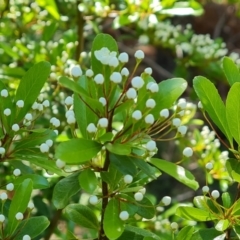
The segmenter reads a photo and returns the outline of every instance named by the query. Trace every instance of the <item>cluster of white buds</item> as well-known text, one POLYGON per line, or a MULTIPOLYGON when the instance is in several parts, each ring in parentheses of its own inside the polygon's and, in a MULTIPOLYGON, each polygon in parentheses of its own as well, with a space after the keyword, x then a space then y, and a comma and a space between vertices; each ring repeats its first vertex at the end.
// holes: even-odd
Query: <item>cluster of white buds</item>
POLYGON ((40 150, 42 153, 46 153, 49 152, 50 147, 53 145, 53 141, 51 139, 47 139, 49 140, 46 140, 46 142, 41 144, 40 146, 40 150))
MULTIPOLYGON (((99 50, 96 50, 94 53, 95 56, 97 60, 99 60, 103 65, 107 65, 111 67, 117 67, 119 65, 119 61, 120 61, 117 57, 117 52, 112 51, 112 53, 108 48, 104 47, 99 50)), ((126 60, 126 56, 121 56, 120 59, 122 60, 126 60)))
POLYGON ((60 120, 55 117, 54 117, 50 119, 50 123, 55 127, 59 127, 60 125, 60 120))
POLYGON ((77 123, 76 122, 76 120, 74 111, 70 109, 70 110, 67 111, 65 115, 67 119, 67 122, 69 125, 77 123))

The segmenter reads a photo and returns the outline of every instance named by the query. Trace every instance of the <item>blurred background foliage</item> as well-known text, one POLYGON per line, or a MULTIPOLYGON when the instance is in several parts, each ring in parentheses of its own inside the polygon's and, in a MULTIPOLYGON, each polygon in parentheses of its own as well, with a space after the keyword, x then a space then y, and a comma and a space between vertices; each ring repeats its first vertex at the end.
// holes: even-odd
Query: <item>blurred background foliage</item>
MULTIPOLYGON (((215 82, 221 94, 225 96, 227 87, 225 77, 221 69, 221 60, 223 56, 228 55, 240 66, 240 2, 236 0, 185 0, 180 1, 174 0, 81 0, 0 0, 0 79, 14 90, 23 75, 34 63, 44 60, 51 62, 51 72, 48 85, 44 88, 40 102, 46 99, 50 100, 52 106, 38 119, 38 124, 44 127, 48 126, 47 119, 52 111, 61 120, 60 139, 71 133, 65 122, 65 111, 63 101, 70 93, 63 89, 57 84, 58 76, 69 75, 69 67, 73 64, 79 63, 84 71, 90 66, 89 53, 92 42, 97 33, 103 32, 112 35, 118 43, 121 52, 127 52, 132 59, 136 49, 141 49, 145 52, 146 56, 139 69, 139 73, 147 66, 152 68, 154 78, 159 81, 176 76, 185 78, 190 84, 186 94, 189 114, 185 116, 184 123, 189 126, 189 133, 185 138, 173 143, 159 143, 159 157, 176 162, 185 146, 191 146, 195 151, 194 157, 191 161, 187 160, 181 163, 193 172, 202 187, 207 182, 216 186, 220 186, 223 191, 232 187, 224 168, 228 153, 221 145, 214 132, 208 127, 203 125, 202 115, 196 112, 196 98, 192 88, 192 78, 197 75, 203 75, 215 82), (210 161, 214 162, 214 170, 209 174, 205 172, 205 164, 210 161)), ((151 183, 147 189, 153 201, 157 201, 163 196, 168 195, 173 197, 174 203, 166 212, 159 208, 159 215, 150 222, 139 222, 140 225, 156 231, 165 239, 171 239, 169 220, 178 221, 174 215, 178 203, 190 201, 196 193, 180 185, 168 176, 163 175, 160 179, 151 183)), ((54 177, 50 178, 51 188, 36 192, 33 199, 36 207, 35 215, 46 215, 51 221, 51 225, 44 235, 44 239, 50 239, 51 235, 55 232, 55 239, 70 239, 63 230, 67 228, 73 231, 74 225, 70 222, 63 221, 58 225, 60 219, 64 219, 60 210, 54 209, 51 202, 52 190, 58 179, 54 177)), ((0 186, 4 185, 10 178, 12 168, 6 164, 0 166, 0 186)), ((91 238, 91 233, 80 229, 81 236, 91 238)), ((86 196, 81 192, 80 202, 86 202, 86 196)), ((79 201, 79 195, 73 197, 72 201, 79 201)), ((131 68, 134 64, 130 60, 127 67, 131 68)), ((195 223, 183 222, 182 226, 195 223)), ((41 172, 41 168, 35 170, 41 172)))

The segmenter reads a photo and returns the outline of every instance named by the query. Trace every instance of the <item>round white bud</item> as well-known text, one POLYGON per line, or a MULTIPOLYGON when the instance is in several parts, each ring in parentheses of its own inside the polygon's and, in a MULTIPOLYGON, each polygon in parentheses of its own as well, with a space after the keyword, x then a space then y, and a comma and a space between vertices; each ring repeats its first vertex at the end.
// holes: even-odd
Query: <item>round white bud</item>
POLYGON ((49 151, 49 147, 46 143, 42 143, 40 146, 40 151, 43 153, 47 153, 49 151))
POLYGON ((91 123, 87 126, 87 131, 90 133, 95 133, 97 130, 97 126, 96 128, 95 124, 91 123))
POLYGON ((100 96, 99 101, 103 106, 106 106, 107 102, 106 98, 102 97, 101 98, 100 96))
POLYGON ((183 98, 181 99, 179 99, 177 106, 182 109, 185 109, 187 104, 186 100, 183 98))
POLYGON ((121 71, 121 75, 127 77, 129 76, 129 70, 128 69, 124 67, 121 71))
POLYGON ((13 171, 13 175, 16 176, 16 177, 21 175, 21 170, 20 169, 16 169, 13 171))
POLYGON ((48 140, 47 139, 45 143, 50 147, 52 147, 53 143, 53 140, 49 139, 48 140))
POLYGON ((144 58, 144 52, 141 50, 137 50, 134 55, 135 57, 136 58, 140 60, 144 58))
POLYGON ((82 74, 82 70, 80 66, 78 65, 74 65, 76 66, 72 66, 70 69, 70 74, 74 77, 76 78, 81 76, 82 74))
POLYGON ((1 155, 5 154, 5 150, 6 151, 4 147, 0 147, 0 153, 1 155))
POLYGON ((143 87, 144 83, 143 79, 141 77, 137 76, 133 78, 131 82, 132 86, 137 89, 139 89, 143 87))
POLYGON ((32 201, 31 200, 28 204, 28 208, 31 209, 35 208, 34 207, 34 205, 32 201))
POLYGON ((146 102, 146 107, 149 108, 154 108, 156 105, 156 103, 154 99, 148 99, 146 102))
POLYGON ((170 226, 171 226, 172 230, 177 230, 178 228, 178 224, 176 222, 172 222, 170 226))
POLYGON ((12 126, 12 130, 15 132, 19 131, 20 128, 18 124, 13 124, 12 126))
POLYGON ((56 166, 61 169, 61 168, 65 167, 66 163, 63 161, 59 159, 57 159, 56 162, 56 166))
POLYGON ((25 119, 29 121, 30 121, 34 118, 33 117, 31 113, 27 113, 25 116, 25 119))
POLYGON ((67 112, 66 110, 65 117, 67 118, 71 115, 75 116, 75 114, 73 110, 68 110, 67 112))
POLYGON ((3 192, 0 194, 0 198, 3 202, 4 201, 7 199, 8 199, 8 197, 7 193, 3 192))
POLYGON ((152 114, 148 114, 145 118, 145 122, 148 124, 153 124, 154 122, 154 116, 152 114))
POLYGON ((185 157, 191 157, 193 155, 193 151, 192 148, 188 147, 186 147, 185 149, 184 147, 183 154, 185 157))
POLYGON ((148 151, 154 151, 155 150, 157 146, 156 147, 156 142, 152 140, 151 139, 148 143, 147 141, 146 148, 148 151))
POLYGON ((141 201, 143 198, 144 197, 142 193, 140 192, 136 192, 134 195, 135 200, 137 201, 141 201))
POLYGON ((22 100, 18 100, 16 103, 17 107, 22 108, 24 107, 24 101, 22 100))
POLYGON ((53 126, 58 127, 60 126, 60 122, 59 119, 55 118, 53 122, 52 123, 53 126))
POLYGON ((188 126, 179 126, 177 130, 178 130, 178 131, 181 135, 185 135, 186 133, 188 128, 186 127, 188 126))
POLYGON ((28 235, 24 235, 22 239, 23 240, 31 240, 31 237, 28 235))
POLYGON ((149 75, 153 74, 152 73, 152 69, 153 68, 149 67, 145 69, 144 72, 149 75))
POLYGON ((171 197, 167 196, 164 196, 161 201, 164 205, 165 206, 166 206, 170 205, 171 201, 171 197))
POLYGON ((103 128, 107 128, 108 124, 108 119, 106 118, 100 118, 98 122, 98 126, 99 126, 103 128))
POLYGON ((5 220, 5 216, 2 214, 0 214, 0 221, 2 224, 5 220))
POLYGON ((218 190, 214 190, 211 192, 211 196, 215 199, 217 199, 220 195, 219 191, 218 190))
POLYGON ((45 107, 49 107, 50 105, 50 104, 49 100, 44 100, 42 103, 43 106, 45 107))
POLYGON ((65 100, 65 104, 69 106, 72 105, 73 105, 73 98, 70 96, 68 96, 65 100))
POLYGON ((94 78, 95 83, 100 85, 104 83, 104 78, 102 74, 97 74, 94 78))
POLYGON ((120 53, 118 57, 118 60, 122 63, 127 63, 129 59, 129 57, 127 53, 125 52, 121 53, 120 53))
POLYGON ((146 87, 146 88, 152 92, 153 93, 155 93, 159 91, 159 87, 157 83, 151 82, 149 82, 146 87))
POLYGON ((94 73, 92 70, 93 69, 88 69, 85 74, 86 74, 86 76, 90 78, 93 77, 94 73))
POLYGON ((34 102, 32 106, 33 111, 34 110, 38 109, 38 103, 36 102, 34 102))
POLYGON ((169 110, 167 109, 162 109, 160 112, 160 117, 167 118, 169 117, 169 110))
POLYGON ((75 124, 76 123, 76 119, 74 115, 71 115, 67 117, 67 123, 71 125, 71 124, 75 124))
POLYGON ((1 92, 1 96, 4 97, 8 97, 8 91, 5 89, 4 88, 1 92))
POLYGON ((120 211, 119 218, 124 221, 128 219, 129 217, 129 213, 126 211, 122 211, 121 213, 120 211))
POLYGON ((140 120, 142 118, 142 114, 140 110, 135 110, 132 114, 132 118, 134 118, 136 120, 140 120))
POLYGON ((122 75, 118 72, 113 72, 110 76, 110 81, 111 81, 117 84, 117 83, 121 83, 122 79, 122 75))
POLYGON ((23 218, 23 214, 20 212, 18 212, 15 216, 16 219, 18 220, 22 220, 23 218))
POLYGON ((6 108, 3 113, 5 114, 3 115, 9 116, 11 114, 11 110, 8 108, 6 108))
POLYGON ((119 61, 117 57, 112 56, 112 57, 109 58, 108 63, 109 66, 112 67, 116 68, 119 64, 119 61))
POLYGON ((137 191, 141 192, 143 195, 146 193, 146 188, 143 188, 137 191))
POLYGON ((177 118, 173 118, 175 119, 172 119, 172 125, 175 127, 179 127, 181 124, 181 119, 177 118))
POLYGON ((6 189, 9 191, 13 191, 14 189, 14 184, 12 183, 10 183, 6 185, 6 189))
POLYGON ((213 164, 210 162, 209 162, 205 165, 206 169, 211 170, 213 169, 213 164))
POLYGON ((135 89, 133 88, 129 88, 126 93, 127 98, 130 99, 135 99, 137 97, 137 93, 135 89))
POLYGON ((203 193, 208 193, 209 191, 209 187, 207 186, 203 186, 202 189, 203 193))
POLYGON ((98 203, 98 197, 94 195, 90 196, 89 200, 90 204, 95 205, 98 203))
POLYGON ((127 185, 128 184, 132 183, 133 179, 134 178, 130 175, 128 174, 124 176, 124 181, 127 185))
POLYGON ((39 103, 38 106, 37 110, 38 108, 38 111, 43 111, 43 105, 39 103))

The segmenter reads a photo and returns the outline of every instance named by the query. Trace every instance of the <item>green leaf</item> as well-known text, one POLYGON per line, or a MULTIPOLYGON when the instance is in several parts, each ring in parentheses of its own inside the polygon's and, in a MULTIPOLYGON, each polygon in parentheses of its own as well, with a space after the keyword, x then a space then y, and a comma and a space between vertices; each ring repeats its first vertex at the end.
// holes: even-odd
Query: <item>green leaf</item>
POLYGON ((218 231, 215 229, 200 229, 200 230, 194 233, 191 239, 192 240, 205 240, 209 239, 210 240, 210 239, 217 240, 224 240, 226 235, 226 233, 219 235, 219 231, 218 231))
POLYGON ((179 206, 176 211, 176 215, 183 218, 188 220, 199 221, 209 221, 217 219, 217 217, 209 212, 210 211, 201 210, 203 209, 198 209, 193 207, 185 206, 179 206))
POLYGON ((194 227, 192 226, 186 226, 182 228, 177 235, 176 240, 190 240, 194 231, 194 227))
POLYGON ((112 198, 108 203, 108 204, 105 211, 103 225, 104 231, 107 237, 112 240, 116 239, 119 237, 120 237, 124 230, 124 223, 119 217, 120 210, 119 207, 119 203, 117 199, 112 198))
POLYGON ((231 87, 235 82, 240 82, 240 74, 239 70, 237 66, 231 58, 225 56, 223 59, 223 70, 226 77, 231 87))
POLYGON ((97 155, 97 153, 101 150, 102 146, 102 145, 96 142, 96 141, 84 139, 72 139, 67 141, 60 143, 56 149, 56 158, 58 158, 64 161, 68 164, 79 164, 87 162, 97 155))
POLYGON ((69 199, 79 191, 80 191, 80 187, 78 179, 79 175, 79 172, 75 173, 74 173, 67 177, 60 180, 55 186, 53 192, 53 198, 52 200, 54 205, 57 209, 61 209, 65 207, 68 203, 69 199))
POLYGON ((230 194, 228 192, 224 192, 221 197, 222 197, 223 206, 226 208, 230 208, 232 206, 232 202, 230 194))
POLYGON ((235 181, 240 182, 240 162, 236 159, 230 158, 232 159, 228 159, 226 163, 226 168, 229 174, 235 181))
POLYGON ((79 204, 69 204, 64 210, 65 213, 67 218, 77 224, 83 227, 87 228, 94 229, 98 230, 99 225, 98 220, 94 212, 87 206, 86 206, 79 204))
POLYGON ((234 202, 232 211, 232 215, 237 216, 239 216, 240 214, 240 199, 239 199, 235 202, 234 202))
POLYGON ((33 189, 45 189, 50 187, 49 183, 46 178, 40 175, 34 174, 24 174, 26 175, 22 175, 17 178, 13 181, 13 184, 17 186, 18 185, 22 183, 25 179, 31 179, 33 184, 33 189))
POLYGON ((147 219, 150 219, 154 217, 156 212, 155 213, 155 208, 150 200, 146 197, 144 197, 141 202, 136 202, 136 203, 138 207, 137 214, 147 219))
POLYGON ((219 221, 218 222, 215 227, 216 229, 217 230, 222 232, 228 228, 230 223, 229 224, 229 220, 227 219, 223 219, 219 221))
POLYGON ((29 235, 31 238, 32 239, 38 236, 49 226, 50 222, 47 217, 43 216, 36 216, 38 217, 33 217, 23 220, 19 225, 17 229, 17 233, 19 231, 18 235, 15 238, 14 236, 14 240, 22 240, 24 235, 29 235))
POLYGON ((240 101, 239 97, 240 87, 240 82, 238 82, 233 84, 228 93, 226 103, 226 116, 228 124, 231 134, 239 146, 240 144, 240 101))
POLYGON ((37 0, 38 5, 46 9, 56 20, 60 20, 60 17, 58 9, 56 4, 54 0, 37 0))
POLYGON ((30 179, 25 179, 19 186, 16 190, 14 196, 13 196, 9 211, 8 219, 7 232, 12 235, 13 235, 16 229, 20 222, 16 219, 15 215, 19 212, 23 214, 25 211, 27 207, 30 200, 33 187, 32 186, 32 180, 30 179))
POLYGON ((90 169, 84 169, 79 176, 78 181, 79 179, 79 183, 82 189, 89 193, 93 193, 97 187, 98 185, 98 181, 94 171, 93 171, 90 169))
POLYGON ((151 158, 149 162, 161 170, 165 172, 176 179, 180 182, 191 188, 195 190, 198 189, 199 185, 197 181, 194 180, 194 176, 187 170, 182 167, 175 164, 171 162, 155 158, 151 158))
POLYGON ((31 107, 37 98, 48 77, 50 73, 50 67, 51 67, 50 63, 43 61, 36 64, 28 70, 21 80, 17 90, 15 98, 15 103, 19 100, 23 100, 24 102, 24 107, 19 109, 18 113, 15 119, 16 123, 22 120, 26 114, 31 108, 31 107))
POLYGON ((129 174, 133 176, 137 173, 136 167, 130 159, 131 158, 127 156, 123 156, 114 154, 110 154, 110 161, 118 170, 120 172, 125 175, 128 174, 129 174))
POLYGON ((212 120, 225 135, 232 146, 232 137, 229 128, 226 116, 226 110, 223 102, 216 88, 213 83, 212 83, 207 79, 203 77, 199 76, 194 78, 193 82, 193 86, 195 91, 201 102, 204 108, 207 112, 212 120))
POLYGON ((100 50, 101 48, 106 47, 111 51, 119 52, 118 51, 118 47, 116 41, 110 35, 100 33, 102 34, 98 34, 95 38, 92 45, 91 58, 92 69, 95 75, 99 73, 102 73, 102 65, 96 58, 94 53, 96 50, 100 50))
POLYGON ((131 146, 132 148, 131 144, 127 144, 115 143, 108 143, 104 146, 106 146, 107 150, 114 154, 127 156, 131 154, 131 146))

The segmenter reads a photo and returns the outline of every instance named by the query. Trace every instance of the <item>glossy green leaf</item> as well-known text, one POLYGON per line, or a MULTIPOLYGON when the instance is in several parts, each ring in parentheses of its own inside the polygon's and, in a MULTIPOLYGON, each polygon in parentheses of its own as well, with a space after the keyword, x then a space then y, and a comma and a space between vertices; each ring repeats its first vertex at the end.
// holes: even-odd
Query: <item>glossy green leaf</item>
POLYGON ((229 220, 227 219, 223 219, 219 221, 218 222, 215 227, 216 229, 217 230, 222 232, 228 228, 230 223, 229 224, 229 220))
POLYGON ((138 206, 137 214, 143 217, 143 218, 150 219, 154 217, 156 213, 155 210, 155 208, 151 201, 146 197, 144 197, 141 201, 137 202, 136 203, 137 207, 138 206))
POLYGON ((193 234, 192 238, 190 239, 193 240, 205 240, 209 239, 210 240, 210 239, 217 240, 224 240, 226 235, 226 233, 223 234, 218 231, 215 229, 201 229, 199 230, 193 234))
POLYGON ((239 98, 240 86, 240 82, 238 82, 233 84, 228 93, 226 103, 226 115, 228 124, 231 134, 239 146, 240 144, 240 103, 239 98))
POLYGON ((230 158, 232 159, 228 159, 226 163, 226 167, 229 174, 235 181, 240 182, 240 162, 236 159, 230 158))
POLYGON ((194 227, 192 226, 186 226, 182 228, 179 232, 176 237, 176 240, 190 240, 192 237, 192 235, 194 231, 194 227))
POLYGON ((223 70, 226 77, 231 87, 235 82, 240 82, 240 74, 239 70, 237 66, 231 58, 225 56, 223 59, 223 70))
POLYGON ((108 143, 105 145, 108 151, 115 154, 119 155, 123 155, 126 156, 130 155, 131 151, 131 146, 132 148, 131 144, 127 144, 113 143, 108 143))
POLYGON ((183 218, 187 220, 202 221, 209 221, 217 219, 217 217, 209 212, 210 211, 201 210, 203 209, 198 209, 193 207, 185 206, 179 206, 176 211, 176 215, 183 218))
POLYGON ((65 213, 67 218, 82 227, 99 230, 98 229, 99 225, 98 220, 95 214, 92 209, 88 207, 80 204, 69 204, 64 210, 65 213))
POLYGON ((238 225, 236 225, 233 227, 234 231, 240 240, 240 226, 238 225))
POLYGON ((18 185, 22 183, 25 179, 31 179, 33 184, 33 189, 45 189, 50 187, 49 183, 46 178, 40 175, 34 174, 26 174, 22 175, 17 178, 13 181, 13 184, 17 186, 18 185))
POLYGON ((108 204, 105 211, 103 225, 104 231, 107 237, 112 240, 116 239, 119 237, 120 237, 124 230, 124 221, 122 221, 119 217, 120 210, 119 209, 119 203, 117 199, 113 198, 108 202, 108 204))
POLYGON ((194 78, 193 82, 193 86, 195 91, 201 102, 204 108, 207 112, 212 120, 225 135, 229 141, 232 146, 232 137, 229 128, 226 116, 226 111, 225 106, 216 88, 213 83, 212 83, 206 78, 199 76, 194 78))
POLYGON ((67 141, 60 143, 56 149, 56 153, 55 156, 68 164, 79 164, 87 162, 97 155, 97 153, 101 150, 102 146, 102 145, 92 140, 82 139, 72 139, 67 141))
POLYGON ((155 158, 151 158, 149 162, 161 170, 165 172, 176 179, 180 182, 191 188, 195 190, 198 189, 199 185, 197 181, 194 180, 194 176, 187 170, 182 167, 175 164, 171 162, 155 158))
POLYGON ((123 156, 114 154, 110 154, 110 160, 113 166, 114 165, 118 170, 118 171, 125 175, 128 174, 129 174, 133 176, 137 173, 136 165, 135 167, 134 163, 129 159, 131 158, 127 156, 123 156))
POLYGON ((232 202, 230 194, 228 192, 224 192, 221 197, 222 197, 223 206, 226 208, 230 208, 232 206, 232 202))
POLYGON ((79 180, 78 182, 79 173, 77 172, 78 173, 74 173, 67 177, 60 180, 55 186, 53 191, 53 195, 52 200, 54 205, 57 209, 61 209, 65 207, 68 203, 70 198, 77 193, 80 189, 79 180))
POLYGON ((50 73, 50 67, 51 67, 50 63, 43 61, 36 64, 28 70, 21 80, 17 90, 15 98, 15 103, 19 100, 23 100, 24 102, 24 107, 19 109, 18 113, 15 119, 16 123, 22 120, 27 113, 31 108, 33 104, 36 100, 50 73))
POLYGON ((56 4, 54 0, 37 0, 38 5, 44 8, 57 20, 61 19, 60 18, 59 12, 56 4))
POLYGON ((89 193, 93 193, 95 189, 96 189, 98 185, 98 181, 94 171, 90 169, 84 169, 79 176, 78 181, 79 179, 79 183, 82 189, 89 193))
POLYGON ((32 186, 32 180, 30 179, 25 179, 19 186, 16 190, 12 199, 12 200, 9 211, 7 228, 7 232, 11 234, 13 234, 15 231, 20 222, 16 219, 15 215, 19 212, 23 214, 27 208, 28 204, 30 200, 33 187, 32 186))
POLYGON ((24 235, 29 235, 31 238, 32 239, 38 236, 49 226, 50 222, 47 217, 43 216, 36 216, 38 217, 33 217, 23 220, 19 225, 17 229, 17 233, 19 231, 18 235, 15 238, 14 236, 14 240, 22 240, 24 235))
POLYGON ((239 199, 235 202, 234 203, 232 211, 232 215, 236 216, 240 215, 240 199, 239 199))

